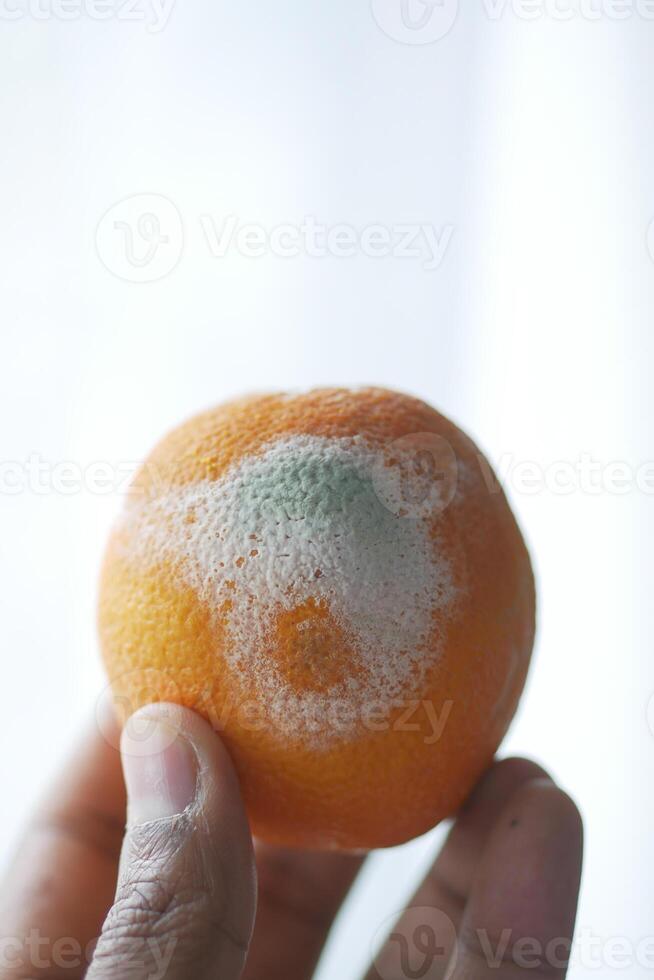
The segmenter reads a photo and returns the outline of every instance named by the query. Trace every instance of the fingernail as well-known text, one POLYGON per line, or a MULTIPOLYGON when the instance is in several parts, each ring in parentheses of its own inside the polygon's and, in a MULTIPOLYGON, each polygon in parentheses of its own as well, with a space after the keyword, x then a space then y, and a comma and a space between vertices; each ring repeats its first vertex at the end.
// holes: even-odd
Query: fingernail
POLYGON ((189 743, 170 722, 140 712, 127 723, 121 741, 122 760, 128 796, 128 824, 133 825, 172 817, 183 813, 195 800, 198 777, 198 766, 196 754, 189 743))

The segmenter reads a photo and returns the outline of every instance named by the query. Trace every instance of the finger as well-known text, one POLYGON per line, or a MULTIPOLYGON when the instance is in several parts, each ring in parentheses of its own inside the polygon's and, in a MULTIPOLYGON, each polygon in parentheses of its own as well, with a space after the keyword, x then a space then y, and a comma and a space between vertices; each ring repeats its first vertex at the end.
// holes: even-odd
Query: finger
POLYGON ((537 780, 524 786, 514 795, 497 822, 477 874, 461 926, 452 980, 484 980, 500 976, 505 980, 516 980, 536 975, 540 978, 560 978, 565 975, 573 936, 582 861, 582 824, 577 808, 567 795, 548 780, 537 780))
POLYGON ((429 929, 438 935, 428 973, 429 980, 438 980, 445 975, 449 958, 456 940, 456 932, 464 910, 477 865, 493 827, 507 802, 520 787, 532 780, 546 777, 545 772, 536 763, 520 758, 510 758, 494 764, 485 774, 458 815, 442 849, 426 877, 410 901, 407 911, 399 920, 389 938, 375 958, 375 962, 368 975, 368 980, 395 975, 402 977, 402 957, 407 955, 403 949, 417 929, 429 929))
POLYGON ((251 837, 234 768, 221 741, 205 721, 188 710, 171 704, 145 707, 130 720, 122 736, 122 754, 128 793, 128 831, 124 843, 115 902, 105 922, 88 976, 89 980, 141 980, 158 976, 173 980, 215 978, 234 980, 241 976, 253 925, 256 889, 251 837))
POLYGON ((257 841, 256 850, 259 889, 257 915, 254 934, 243 980, 303 980, 312 976, 334 918, 363 861, 361 855, 317 853, 270 847, 257 841))
POLYGON ((27 976, 80 978, 88 967, 91 947, 112 902, 125 822, 125 794, 119 754, 115 747, 118 737, 115 721, 107 718, 102 735, 95 723, 36 813, 14 859, 0 891, 0 977, 4 980, 27 976))

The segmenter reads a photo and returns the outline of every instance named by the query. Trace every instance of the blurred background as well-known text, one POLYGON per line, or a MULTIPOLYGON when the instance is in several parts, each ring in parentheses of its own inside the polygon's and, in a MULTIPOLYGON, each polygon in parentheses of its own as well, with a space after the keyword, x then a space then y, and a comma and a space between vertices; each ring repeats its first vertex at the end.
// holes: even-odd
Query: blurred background
MULTIPOLYGON (((372 383, 404 389, 432 402, 469 432, 494 462, 528 540, 539 580, 539 635, 526 695, 502 753, 525 753, 543 763, 578 801, 587 827, 586 862, 571 976, 645 977, 654 968, 651 870, 654 860, 654 681, 651 598, 654 465, 651 442, 654 219, 654 9, 644 0, 476 0, 458 10, 456 0, 333 0, 329 3, 230 3, 218 0, 1 0, 0 311, 0 610, 2 626, 0 858, 4 861, 45 781, 92 712, 104 684, 95 635, 96 582, 103 545, 135 466, 167 428, 202 408, 244 390, 372 383)), ((441 827, 423 839, 373 857, 341 917, 320 968, 320 980, 357 977, 388 919, 408 896, 445 831, 441 827)))

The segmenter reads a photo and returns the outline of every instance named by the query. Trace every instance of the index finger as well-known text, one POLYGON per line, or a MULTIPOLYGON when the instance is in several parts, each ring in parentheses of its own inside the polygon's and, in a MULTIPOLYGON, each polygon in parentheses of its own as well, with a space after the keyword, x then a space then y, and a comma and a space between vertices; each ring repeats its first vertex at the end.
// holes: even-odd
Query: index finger
POLYGON ((455 967, 450 980, 462 980, 471 976, 484 980, 499 976, 511 980, 536 975, 540 978, 562 978, 566 972, 572 944, 581 870, 583 832, 579 812, 570 798, 549 780, 536 780, 525 785, 512 797, 495 826, 474 882, 460 929, 455 967))
POLYGON ((28 976, 65 976, 75 980, 85 976, 94 942, 113 899, 116 883, 118 861, 124 834, 126 799, 119 754, 109 728, 117 732, 115 721, 109 720, 103 734, 94 721, 33 818, 0 889, 0 977, 4 980, 28 976))

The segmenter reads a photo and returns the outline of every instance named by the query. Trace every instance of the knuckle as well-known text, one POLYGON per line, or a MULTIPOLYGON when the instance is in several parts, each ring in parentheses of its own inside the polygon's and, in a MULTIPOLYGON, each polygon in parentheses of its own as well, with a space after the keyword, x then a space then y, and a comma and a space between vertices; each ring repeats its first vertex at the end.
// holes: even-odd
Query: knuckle
POLYGON ((214 941, 213 921, 214 917, 212 897, 207 889, 188 880, 185 876, 161 880, 153 875, 141 874, 128 881, 119 891, 115 902, 105 923, 94 957, 94 968, 100 976, 132 976, 126 969, 128 965, 136 970, 134 976, 150 976, 164 960, 190 963, 201 961, 206 957, 214 941))
POLYGON ((160 960, 163 952, 181 962, 196 963, 207 957, 217 944, 226 942, 240 951, 246 951, 247 940, 232 932, 229 925, 230 901, 222 879, 218 881, 206 866, 193 841, 182 830, 176 835, 175 829, 144 825, 132 834, 132 853, 137 855, 124 872, 113 906, 106 920, 94 959, 95 969, 109 973, 118 961, 137 961, 143 966, 151 961, 160 960))
POLYGON ((172 878, 164 878, 142 874, 132 877, 119 892, 107 922, 107 930, 113 933, 115 938, 141 938, 151 936, 173 936, 180 939, 203 932, 210 923, 214 915, 214 902, 207 887, 192 880, 191 873, 184 872, 172 878))

